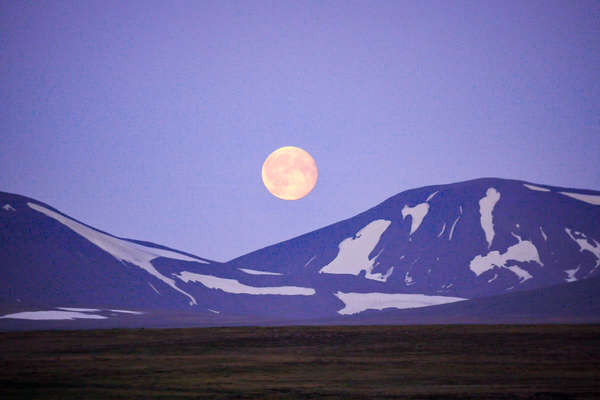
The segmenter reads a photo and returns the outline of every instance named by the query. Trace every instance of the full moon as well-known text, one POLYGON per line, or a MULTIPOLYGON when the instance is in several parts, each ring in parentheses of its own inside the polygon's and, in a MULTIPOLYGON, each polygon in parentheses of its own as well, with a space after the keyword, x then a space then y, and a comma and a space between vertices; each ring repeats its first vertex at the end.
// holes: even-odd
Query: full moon
POLYGON ((316 163, 312 156, 307 152, 300 148, 292 146, 285 146, 276 150, 269 155, 264 162, 262 168, 262 179, 265 186, 269 192, 280 199, 289 200, 297 200, 302 198, 312 191, 317 181, 318 173, 316 163))

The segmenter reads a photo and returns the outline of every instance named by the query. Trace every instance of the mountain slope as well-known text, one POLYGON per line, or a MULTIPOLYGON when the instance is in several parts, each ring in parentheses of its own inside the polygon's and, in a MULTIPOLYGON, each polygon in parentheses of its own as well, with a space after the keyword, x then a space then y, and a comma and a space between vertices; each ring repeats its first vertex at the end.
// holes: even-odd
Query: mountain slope
POLYGON ((600 226, 597 222, 600 216, 600 193, 596 192, 536 186, 522 182, 488 178, 448 185, 431 186, 404 192, 357 216, 311 233, 246 255, 228 262, 235 266, 252 266, 313 280, 318 276, 321 283, 339 277, 353 277, 347 283, 338 285, 338 290, 345 292, 355 290, 452 296, 471 298, 553 285, 598 275, 600 262, 600 226), (572 196, 586 196, 584 202, 572 196))
POLYGON ((85 225, 40 202, 20 196, 1 193, 0 198, 0 233, 2 272, 4 279, 0 280, 0 302, 53 305, 116 305, 141 308, 180 307, 182 299, 187 299, 188 304, 195 304, 195 299, 177 287, 171 278, 162 274, 153 267, 152 260, 164 256, 190 263, 212 263, 207 260, 151 244, 118 238, 85 225))

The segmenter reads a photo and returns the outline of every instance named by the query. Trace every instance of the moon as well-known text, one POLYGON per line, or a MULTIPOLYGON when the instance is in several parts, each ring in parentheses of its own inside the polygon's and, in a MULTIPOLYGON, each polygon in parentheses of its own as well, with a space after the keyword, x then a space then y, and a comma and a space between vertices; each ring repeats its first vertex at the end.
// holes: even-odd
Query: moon
POLYGON ((318 175, 318 171, 316 163, 312 156, 306 151, 298 147, 292 146, 285 146, 274 151, 267 157, 262 166, 262 179, 265 186, 272 195, 284 200, 297 200, 303 198, 311 192, 317 181, 318 175))

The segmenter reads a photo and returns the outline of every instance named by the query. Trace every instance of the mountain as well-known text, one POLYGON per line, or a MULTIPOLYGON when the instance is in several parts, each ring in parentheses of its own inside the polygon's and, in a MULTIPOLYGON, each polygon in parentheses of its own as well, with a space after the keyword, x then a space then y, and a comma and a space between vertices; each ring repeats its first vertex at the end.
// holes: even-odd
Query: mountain
POLYGON ((0 201, 0 257, 4 279, 0 280, 0 304, 20 303, 38 305, 117 305, 125 307, 150 308, 177 308, 183 304, 194 305, 194 298, 177 286, 174 280, 158 271, 153 264, 157 258, 164 257, 182 263, 200 263, 212 265, 212 261, 149 243, 119 238, 86 225, 41 202, 17 195, 1 193, 0 201))
MULTIPOLYGON (((389 311, 449 303, 445 307, 460 309, 468 304, 512 297, 523 292, 531 294, 541 288, 562 287, 567 291, 576 290, 578 281, 600 276, 600 192, 553 187, 511 180, 486 178, 453 184, 429 186, 403 192, 352 218, 222 263, 150 243, 116 237, 88 226, 39 201, 8 193, 0 193, 0 256, 3 278, 0 282, 0 310, 3 315, 20 311, 35 310, 79 318, 77 309, 112 310, 137 310, 146 313, 192 313, 200 321, 276 321, 341 320, 374 314, 385 315, 396 312, 418 316, 423 311, 389 311)), ((111 316, 128 317, 133 314, 112 312, 111 316)), ((1 327, 14 318, 3 318, 1 327)))

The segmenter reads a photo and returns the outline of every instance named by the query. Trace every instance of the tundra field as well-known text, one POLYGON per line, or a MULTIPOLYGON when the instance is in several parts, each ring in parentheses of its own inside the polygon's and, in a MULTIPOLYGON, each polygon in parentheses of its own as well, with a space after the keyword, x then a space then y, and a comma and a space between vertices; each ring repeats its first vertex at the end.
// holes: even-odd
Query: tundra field
POLYGON ((249 399, 253 398, 270 399, 395 399, 600 399, 600 325, 430 325, 426 326, 366 326, 258 327, 6 332, 0 334, 0 397, 4 399, 23 398, 48 399, 82 398, 89 399, 249 399))

